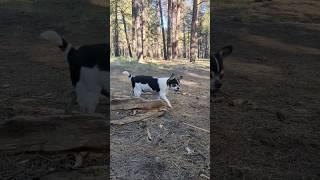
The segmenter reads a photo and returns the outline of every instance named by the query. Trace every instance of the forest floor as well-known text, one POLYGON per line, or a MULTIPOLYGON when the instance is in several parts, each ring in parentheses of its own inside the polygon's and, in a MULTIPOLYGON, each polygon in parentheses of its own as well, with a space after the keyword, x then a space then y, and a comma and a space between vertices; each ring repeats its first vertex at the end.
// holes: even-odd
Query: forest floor
POLYGON ((217 96, 221 99, 213 104, 212 109, 214 116, 211 126, 212 135, 211 142, 211 157, 213 164, 214 179, 320 179, 320 172, 320 79, 320 45, 320 2, 315 0, 298 1, 292 0, 275 0, 263 2, 240 3, 244 1, 231 0, 214 4, 214 40, 216 49, 231 43, 234 47, 234 53, 225 59, 225 76, 223 82, 222 93, 217 96), (239 103, 229 103, 235 100, 239 103))
MULTIPOLYGON (((68 67, 61 52, 51 44, 39 37, 40 33, 48 29, 54 29, 60 33, 75 46, 79 45, 105 42, 105 14, 104 1, 63 1, 54 0, 38 1, 19 0, 17 1, 2 1, 0 8, 1 49, 0 72, 0 116, 1 122, 16 116, 27 116, 40 117, 48 115, 58 115, 64 113, 64 106, 72 89, 70 81, 68 67)), ((135 123, 119 126, 111 126, 111 133, 112 177, 118 177, 118 179, 137 179, 154 177, 194 179, 203 176, 209 176, 209 133, 189 126, 183 123, 191 124, 209 130, 209 66, 208 61, 200 61, 195 65, 189 65, 186 61, 176 62, 172 64, 163 61, 146 64, 133 64, 128 67, 125 63, 119 64, 112 64, 112 83, 115 77, 121 80, 111 85, 112 91, 121 91, 129 94, 130 88, 128 80, 121 74, 121 70, 125 69, 134 73, 167 76, 173 71, 184 76, 182 83, 182 94, 169 94, 168 97, 171 101, 174 108, 169 110, 163 117, 148 122, 147 126, 155 140, 161 140, 157 143, 146 141, 146 135, 143 130, 144 124, 135 123)), ((76 179, 105 179, 109 176, 106 166, 109 156, 98 154, 91 154, 79 169, 70 169, 75 160, 71 153, 46 154, 41 152, 33 153, 26 153, 0 152, 0 179, 39 179, 43 180, 76 179)), ((106 98, 102 100, 97 110, 100 113, 105 113, 106 98)), ((79 107, 75 106, 74 111, 79 107)))
MULTIPOLYGON (((320 67, 320 52, 319 48, 320 32, 320 3, 316 0, 310 0, 298 2, 294 0, 276 0, 258 3, 241 4, 235 0, 229 0, 228 3, 214 3, 215 23, 214 33, 215 49, 231 43, 234 47, 233 55, 225 59, 225 77, 222 89, 224 95, 218 93, 218 98, 226 97, 211 106, 215 116, 211 122, 211 130, 214 135, 211 139, 211 158, 213 162, 214 179, 320 179, 320 123, 319 119, 320 91, 319 71, 320 67), (230 104, 229 98, 243 103, 230 104)), ((2 120, 18 115, 29 115, 38 116, 61 113, 67 94, 71 89, 67 65, 58 49, 38 37, 41 32, 48 29, 56 29, 75 45, 104 42, 104 1, 100 4, 96 1, 60 1, 56 0, 36 1, 1 1, 0 6, 0 48, 0 119, 2 120)), ((162 117, 144 124, 136 123, 120 126, 111 126, 111 147, 118 150, 111 152, 112 177, 129 177, 167 177, 188 179, 197 179, 200 173, 208 176, 208 148, 209 138, 207 133, 187 126, 183 123, 191 124, 205 129, 209 127, 208 111, 209 104, 208 69, 206 65, 191 66, 184 63, 178 65, 172 64, 160 65, 156 62, 148 65, 136 65, 132 67, 125 64, 113 64, 114 72, 111 81, 116 81, 113 91, 129 92, 130 86, 126 78, 118 74, 125 69, 135 74, 166 75, 172 70, 179 72, 186 77, 181 90, 187 94, 170 94, 169 98, 174 106, 162 117), (160 143, 147 142, 144 126, 150 127, 150 133, 161 138, 160 143), (186 146, 195 152, 187 155, 186 146), (193 88, 197 83, 202 84, 200 88, 193 88)), ((104 166, 107 157, 93 156, 86 161, 81 169, 71 171, 65 166, 75 161, 70 154, 12 154, 8 152, 0 152, 0 179, 34 179, 105 179, 108 173, 93 167, 104 166)), ((103 102, 98 111, 103 112, 103 102)))
MULTIPOLYGON (((131 95, 131 83, 127 76, 123 75, 122 71, 126 70, 135 75, 149 75, 157 77, 169 77, 172 71, 178 76, 183 76, 180 93, 170 92, 167 96, 174 108, 168 110, 163 116, 151 119, 145 122, 137 122, 124 125, 111 125, 111 179, 198 179, 202 176, 210 176, 209 171, 209 145, 210 141, 209 137, 210 123, 209 118, 210 112, 209 103, 209 61, 205 60, 199 61, 195 64, 191 64, 186 60, 178 60, 172 61, 158 60, 148 61, 144 63, 138 63, 119 60, 114 60, 111 65, 111 95, 117 94, 131 95), (148 142, 147 127, 151 135, 152 140, 148 142), (191 125, 204 129, 202 130, 188 126, 191 125)), ((156 99, 157 96, 142 95, 143 98, 156 99)))
MULTIPOLYGON (((12 1, 0 1, 0 30, 1 28, 0 40, 0 123, 9 118, 20 115, 28 115, 36 117, 40 117, 53 114, 55 115, 64 113, 64 106, 67 101, 68 94, 72 88, 69 76, 68 67, 64 59, 63 53, 55 46, 40 38, 40 33, 48 29, 54 29, 60 33, 75 46, 79 45, 105 42, 105 5, 103 0, 80 1, 74 0, 69 1, 51 0, 36 1, 22 0, 12 1)), ((0 152, 0 179, 42 179, 50 179, 54 180, 65 179, 106 179, 109 175, 105 167, 108 157, 104 154, 94 154, 88 158, 80 168, 75 170, 70 169, 70 165, 75 161, 74 157, 69 153, 44 154, 44 153, 13 154, 12 152, 0 152)), ((102 105, 98 108, 100 112, 107 108, 102 105)))

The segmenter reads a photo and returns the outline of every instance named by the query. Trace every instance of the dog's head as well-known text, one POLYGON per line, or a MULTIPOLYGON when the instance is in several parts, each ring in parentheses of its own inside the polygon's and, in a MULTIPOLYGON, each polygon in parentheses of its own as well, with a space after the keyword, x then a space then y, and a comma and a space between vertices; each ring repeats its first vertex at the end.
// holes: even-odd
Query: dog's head
POLYGON ((230 45, 224 47, 210 57, 211 65, 210 70, 211 68, 210 77, 214 82, 214 86, 212 90, 217 91, 221 88, 222 84, 222 80, 224 75, 223 60, 224 58, 232 53, 233 47, 230 45))
POLYGON ((184 76, 176 77, 176 76, 173 72, 167 81, 167 84, 170 90, 171 89, 177 91, 181 90, 180 89, 180 81, 183 77, 184 76))

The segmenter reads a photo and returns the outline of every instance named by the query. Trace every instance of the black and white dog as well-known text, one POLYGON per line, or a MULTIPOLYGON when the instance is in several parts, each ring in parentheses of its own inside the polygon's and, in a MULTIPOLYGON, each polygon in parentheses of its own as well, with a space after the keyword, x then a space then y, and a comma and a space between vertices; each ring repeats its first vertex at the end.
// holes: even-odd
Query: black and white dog
POLYGON ((182 76, 178 77, 178 78, 172 73, 170 77, 161 77, 161 78, 149 76, 140 75, 138 76, 133 76, 127 71, 123 71, 122 73, 128 76, 129 80, 131 80, 133 91, 134 96, 139 97, 144 92, 150 92, 154 91, 158 93, 159 93, 159 98, 162 98, 167 104, 171 109, 173 107, 172 106, 170 102, 167 98, 166 96, 168 92, 169 89, 176 91, 176 92, 180 90, 180 80, 184 77, 182 76))
POLYGON ((109 97, 109 69, 110 65, 109 58, 110 52, 109 47, 105 44, 100 44, 86 45, 75 48, 62 37, 54 31, 46 31, 41 33, 41 37, 54 43, 64 52, 66 60, 69 66, 70 73, 72 85, 75 88, 72 92, 72 100, 66 109, 67 112, 70 112, 72 107, 76 100, 80 106, 80 111, 87 113, 94 113, 99 100, 101 94, 109 97))
POLYGON ((214 92, 218 92, 222 85, 222 79, 224 75, 223 60, 224 58, 232 53, 233 47, 230 45, 228 45, 219 50, 218 52, 213 54, 210 58, 211 63, 210 70, 210 77, 213 82, 212 94, 213 96, 215 95, 214 92))

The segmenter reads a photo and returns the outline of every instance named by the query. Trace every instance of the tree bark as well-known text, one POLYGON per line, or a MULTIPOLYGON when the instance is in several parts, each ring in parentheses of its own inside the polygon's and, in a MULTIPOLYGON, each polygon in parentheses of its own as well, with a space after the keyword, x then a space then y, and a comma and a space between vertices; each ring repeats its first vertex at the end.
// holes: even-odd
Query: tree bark
POLYGON ((177 23, 176 25, 177 21, 177 0, 172 0, 171 15, 171 44, 172 42, 171 46, 172 50, 171 51, 172 55, 172 59, 176 59, 176 47, 177 45, 175 41, 176 39, 176 32, 177 28, 176 30, 177 23))
POLYGON ((128 49, 129 53, 129 55, 132 59, 132 54, 130 42, 128 37, 127 26, 123 10, 121 10, 121 13, 123 22, 124 28, 126 39, 128 49))
POLYGON ((155 53, 156 51, 155 56, 156 58, 160 58, 161 56, 161 37, 162 39, 161 34, 161 16, 160 18, 161 14, 160 13, 159 2, 157 2, 157 15, 158 19, 157 28, 157 35, 156 42, 155 53))
POLYGON ((167 48, 166 43, 165 32, 163 20, 163 16, 162 9, 161 0, 158 0, 158 4, 160 13, 160 18, 162 30, 163 46, 163 56, 165 60, 169 59, 167 57, 167 48))
POLYGON ((118 4, 116 0, 115 2, 115 26, 113 27, 115 27, 114 31, 115 37, 114 41, 115 39, 114 49, 115 47, 115 56, 118 57, 120 56, 119 38, 119 30, 118 15, 118 4))
POLYGON ((21 152, 48 152, 71 151, 78 152, 83 151, 104 152, 108 149, 109 145, 108 141, 109 137, 108 132, 109 126, 106 119, 102 116, 92 115, 51 115, 47 116, 38 117, 28 116, 23 116, 15 117, 0 124, 0 151, 9 151, 18 153, 21 152))
POLYGON ((172 21, 171 23, 172 17, 172 0, 168 0, 168 9, 167 26, 167 56, 168 60, 171 60, 172 58, 172 37, 171 39, 172 33, 171 35, 172 27, 172 21))
POLYGON ((209 34, 207 34, 206 38, 206 42, 205 55, 204 54, 205 58, 209 58, 209 43, 208 38, 209 40, 209 34))
POLYGON ((152 119, 157 118, 160 116, 162 116, 165 112, 163 111, 159 111, 161 112, 148 112, 142 115, 132 117, 130 116, 131 117, 126 117, 122 119, 118 120, 111 120, 110 123, 111 124, 121 125, 130 123, 139 121, 143 121, 152 119))
POLYGON ((137 26, 138 10, 138 3, 137 1, 139 0, 132 0, 132 36, 131 34, 132 38, 132 51, 136 53, 136 43, 137 45, 136 38, 137 35, 136 30, 137 26))
POLYGON ((119 110, 150 110, 159 109, 165 107, 165 104, 160 100, 145 100, 141 98, 131 97, 126 97, 124 98, 115 98, 111 100, 111 106, 110 106, 112 111, 119 110))
POLYGON ((143 38, 142 34, 143 30, 141 25, 142 25, 141 19, 142 13, 141 5, 141 0, 135 0, 137 4, 136 3, 137 12, 137 16, 135 21, 136 31, 136 49, 136 53, 137 61, 143 60, 143 45, 142 38, 143 38))
POLYGON ((141 10, 140 14, 141 30, 141 43, 142 55, 141 59, 143 60, 147 53, 147 47, 146 47, 147 45, 145 39, 146 35, 145 20, 146 19, 145 14, 145 7, 144 0, 140 0, 140 10, 141 10))
POLYGON ((187 54, 186 39, 186 25, 187 24, 183 23, 183 58, 187 58, 187 54))
POLYGON ((197 33, 198 15, 198 0, 193 0, 193 11, 191 27, 190 47, 190 62, 195 62, 197 58, 197 33))
POLYGON ((179 39, 180 23, 181 7, 181 2, 180 0, 176 0, 176 3, 174 4, 175 8, 174 8, 175 10, 174 17, 173 21, 175 21, 174 28, 173 26, 174 35, 172 47, 173 59, 177 59, 179 54, 179 39))

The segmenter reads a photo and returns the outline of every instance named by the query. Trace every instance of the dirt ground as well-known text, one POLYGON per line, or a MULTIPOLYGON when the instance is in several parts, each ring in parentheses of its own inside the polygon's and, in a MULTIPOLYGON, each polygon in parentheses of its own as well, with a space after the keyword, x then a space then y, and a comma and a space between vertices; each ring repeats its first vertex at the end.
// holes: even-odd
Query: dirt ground
MULTIPOLYGON (((210 149, 214 179, 320 179, 320 173, 320 131, 319 112, 320 96, 319 63, 320 18, 318 1, 273 0, 269 2, 247 4, 229 0, 228 3, 214 3, 215 25, 214 33, 215 49, 231 43, 234 47, 234 53, 225 60, 225 76, 222 90, 224 94, 217 94, 221 101, 216 101, 211 108, 214 115, 210 123, 212 136, 210 149)), ((18 115, 31 115, 38 116, 62 113, 65 98, 71 87, 67 67, 59 50, 39 38, 39 34, 45 29, 56 29, 75 45, 104 42, 104 9, 102 4, 97 1, 74 1, 43 0, 33 1, 0 1, 0 58, 0 119, 6 119, 18 115)), ((205 65, 190 66, 183 64, 154 65, 134 65, 133 70, 125 64, 112 64, 112 92, 120 91, 129 94, 130 87, 126 78, 118 74, 125 69, 135 74, 167 75, 170 70, 180 72, 185 78, 182 90, 185 94, 170 94, 169 97, 174 107, 161 118, 143 123, 133 123, 126 125, 111 127, 111 149, 117 149, 111 152, 111 176, 120 179, 163 178, 198 179, 201 174, 208 176, 209 136, 207 132, 195 129, 184 124, 188 123, 205 129, 209 128, 208 110, 209 106, 208 70, 205 65), (154 141, 147 141, 145 127, 149 128, 154 141), (190 148, 193 153, 187 154, 186 146, 190 148)), ((105 179, 108 172, 94 167, 106 165, 106 157, 94 156, 88 159, 81 169, 71 171, 67 166, 75 160, 68 154, 22 154, 14 155, 9 152, 0 152, 0 179, 67 179, 105 179)), ((103 112, 103 102, 98 111, 103 112)))
MULTIPOLYGON (((190 65, 187 60, 174 61, 176 62, 154 61, 140 64, 121 61, 114 61, 111 65, 111 95, 117 95, 121 94, 126 95, 131 95, 131 83, 126 76, 121 73, 126 70, 135 75, 150 75, 158 77, 169 77, 172 71, 178 76, 183 76, 180 93, 170 92, 168 96, 173 108, 168 110, 162 117, 156 118, 143 122, 137 122, 124 125, 115 125, 111 126, 111 179, 198 179, 202 176, 210 176, 209 161, 209 144, 210 142, 209 135, 210 125, 209 117, 210 113, 209 102, 209 61, 202 61, 194 65, 190 65), (147 128, 149 129, 152 139, 148 141, 147 128), (187 124, 206 129, 202 130, 186 125, 187 124)), ((156 95, 152 96, 144 95, 143 98, 150 99, 157 99, 156 95)), ((116 119, 117 115, 111 115, 111 119, 116 119)))
MULTIPOLYGON (((104 1, 81 1, 73 0, 69 1, 49 0, 39 0, 37 1, 27 0, 0 1, 0 40, 0 120, 3 121, 14 116, 21 115, 29 115, 40 117, 44 115, 59 114, 64 114, 64 106, 71 88, 71 84, 67 65, 65 62, 63 54, 53 45, 40 38, 40 33, 48 29, 53 29, 59 32, 75 46, 84 44, 99 43, 105 42, 105 14, 104 1)), ((73 156, 69 153, 60 153, 48 155, 40 153, 26 154, 14 154, 11 152, 0 152, 0 179, 100 179, 104 179, 109 176, 105 167, 107 155, 91 155, 79 170, 71 170, 70 166, 75 160, 73 156)), ((104 108, 102 104, 99 108, 101 113, 104 108)), ((76 106, 73 110, 77 110, 76 106)))
POLYGON ((233 55, 225 59, 225 77, 222 89, 223 94, 218 95, 218 99, 211 107, 214 115, 211 121, 211 154, 213 174, 213 179, 320 179, 320 112, 319 108, 320 102, 320 45, 320 2, 315 0, 298 1, 292 0, 275 0, 264 2, 229 1, 214 3, 214 19, 215 23, 214 32, 215 49, 231 43, 234 47, 233 55))

